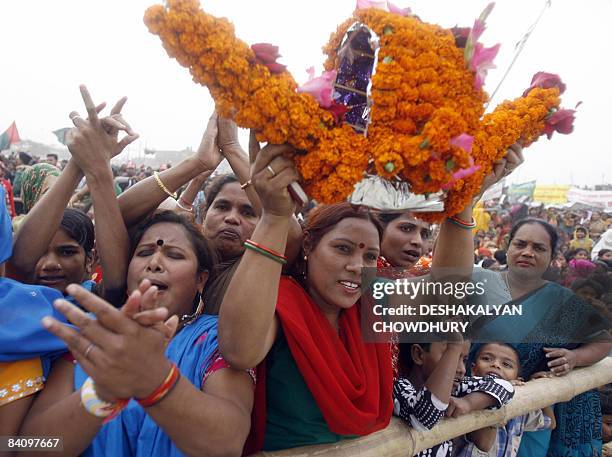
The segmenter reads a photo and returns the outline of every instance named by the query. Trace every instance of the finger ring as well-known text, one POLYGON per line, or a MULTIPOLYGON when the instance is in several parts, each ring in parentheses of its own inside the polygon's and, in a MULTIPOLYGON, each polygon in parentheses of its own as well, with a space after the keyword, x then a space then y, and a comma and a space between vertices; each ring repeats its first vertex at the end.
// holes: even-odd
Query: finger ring
POLYGON ((249 187, 252 183, 252 180, 250 179, 249 178, 246 182, 240 185, 241 189, 244 190, 249 187))
POLYGON ((274 170, 269 164, 267 167, 267 168, 270 172, 273 178, 277 174, 274 170))
POLYGON ((95 345, 94 343, 90 343, 84 352, 84 357, 87 358, 89 354, 95 345))

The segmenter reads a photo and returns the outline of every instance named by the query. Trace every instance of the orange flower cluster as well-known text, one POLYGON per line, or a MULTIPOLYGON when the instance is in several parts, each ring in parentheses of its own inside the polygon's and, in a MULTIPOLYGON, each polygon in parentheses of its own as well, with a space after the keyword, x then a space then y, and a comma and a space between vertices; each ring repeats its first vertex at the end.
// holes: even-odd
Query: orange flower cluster
POLYGON ((338 126, 329 112, 321 108, 311 95, 296 92, 297 84, 287 71, 273 76, 266 67, 258 63, 250 47, 235 37, 232 25, 226 20, 208 15, 200 9, 197 0, 167 0, 167 7, 153 6, 145 13, 145 22, 151 32, 159 35, 168 54, 189 69, 195 81, 208 87, 222 116, 232 116, 240 126, 256 130, 260 141, 291 144, 299 151, 294 158, 308 194, 319 202, 329 203, 345 200, 368 169, 387 179, 399 179, 409 182, 413 192, 421 194, 437 192, 451 180, 454 172, 470 166, 470 153, 451 144, 451 139, 464 133, 474 136, 472 156, 481 169, 467 178, 457 180, 447 195, 445 213, 432 213, 426 217, 433 221, 458 213, 478 190, 483 178, 491 169, 491 164, 504 155, 508 147, 519 139, 526 145, 536 140, 543 130, 545 118, 551 108, 559 107, 558 89, 534 89, 526 97, 502 104, 492 113, 482 118, 487 94, 474 88, 474 76, 468 68, 451 32, 438 26, 424 23, 413 17, 405 17, 374 9, 357 10, 352 17, 339 26, 324 49, 328 56, 325 66, 328 71, 339 66, 337 51, 348 28, 358 20, 369 27, 381 38, 378 62, 372 83, 373 104, 367 138, 345 125, 338 126))

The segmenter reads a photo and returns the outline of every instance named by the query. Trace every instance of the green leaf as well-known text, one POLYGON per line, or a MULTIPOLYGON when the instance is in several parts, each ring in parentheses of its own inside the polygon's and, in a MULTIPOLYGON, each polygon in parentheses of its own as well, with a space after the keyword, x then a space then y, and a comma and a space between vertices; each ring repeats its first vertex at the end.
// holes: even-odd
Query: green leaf
POLYGON ((383 63, 387 64, 391 64, 389 63, 393 62, 393 58, 390 56, 385 56, 383 59, 383 63))
POLYGON ((452 170, 455 168, 455 164, 453 160, 451 159, 446 162, 446 171, 450 172, 452 170))
POLYGON ((424 149, 428 147, 430 142, 428 138, 426 138, 419 146, 420 149, 424 149))
POLYGON ((390 35, 394 33, 392 26, 388 25, 384 27, 383 32, 384 35, 390 35))
POLYGON ((385 171, 389 172, 387 173, 391 173, 394 171, 395 167, 394 163, 392 162, 387 162, 384 166, 385 171))

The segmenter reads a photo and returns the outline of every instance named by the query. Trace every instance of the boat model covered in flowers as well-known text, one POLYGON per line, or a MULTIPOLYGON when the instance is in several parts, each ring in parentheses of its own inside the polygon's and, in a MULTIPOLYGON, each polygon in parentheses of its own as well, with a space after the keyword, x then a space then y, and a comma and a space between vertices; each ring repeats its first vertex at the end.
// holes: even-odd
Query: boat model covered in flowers
POLYGON ((197 0, 168 0, 165 5, 154 5, 145 12, 145 22, 151 32, 159 36, 168 54, 189 69, 195 81, 209 88, 220 116, 233 117, 239 126, 257 131, 257 140, 279 144, 288 143, 296 148, 294 159, 308 195, 319 202, 328 203, 346 200, 383 209, 423 211, 422 217, 433 222, 458 213, 477 193, 484 178, 512 144, 519 142, 526 148, 544 134, 571 132, 575 111, 560 109, 560 95, 566 88, 556 75, 540 72, 533 77, 530 87, 518 99, 502 102, 492 113, 484 114, 488 97, 482 86, 500 45, 487 48, 479 40, 485 28, 485 21, 494 4, 487 6, 471 28, 448 29, 423 22, 408 9, 401 9, 386 1, 358 0, 356 11, 332 35, 324 50, 327 55, 324 73, 299 86, 285 67, 276 61, 279 56, 277 47, 263 43, 250 46, 236 37, 232 25, 227 19, 214 17, 201 9, 197 0))

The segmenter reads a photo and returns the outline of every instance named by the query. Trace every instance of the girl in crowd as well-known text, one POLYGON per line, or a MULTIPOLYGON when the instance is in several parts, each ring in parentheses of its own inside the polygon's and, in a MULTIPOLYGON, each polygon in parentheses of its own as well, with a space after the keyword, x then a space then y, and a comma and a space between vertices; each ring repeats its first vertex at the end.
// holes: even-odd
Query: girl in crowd
MULTIPOLYGON (((115 199, 108 199, 107 189, 112 183, 112 175, 105 174, 105 164, 109 167, 110 156, 119 152, 137 136, 130 134, 118 142, 118 130, 130 130, 111 115, 118 114, 125 100, 120 101, 114 108, 110 117, 98 119, 97 114, 104 106, 94 107, 86 88, 82 85, 81 90, 91 121, 85 121, 76 114, 71 116, 77 128, 70 149, 74 159, 68 165, 65 173, 57 178, 51 165, 30 168, 24 172, 23 195, 30 211, 23 221, 15 243, 9 271, 19 271, 27 281, 50 286, 64 294, 70 282, 83 282, 91 271, 93 240, 93 226, 86 216, 71 210, 64 211, 67 202, 81 175, 81 169, 94 182, 96 204, 100 209, 100 215, 112 220, 120 217, 115 199), (51 176, 54 184, 49 190, 51 176)), ((22 396, 12 397, 11 404, 3 407, 3 414, 10 412, 9 428, 17 429, 32 400, 29 395, 42 388, 44 381, 48 375, 52 359, 60 349, 55 341, 50 342, 46 332, 41 332, 40 323, 33 321, 39 310, 29 309, 27 315, 21 315, 19 310, 4 315, 6 325, 14 321, 19 328, 13 330, 11 345, 2 348, 10 353, 11 366, 4 367, 3 375, 13 379, 26 380, 37 389, 25 389, 22 396)), ((120 289, 125 280, 125 261, 121 255, 123 224, 100 224, 98 235, 106 247, 100 251, 104 267, 110 270, 107 284, 120 289)), ((31 288, 32 301, 21 302, 21 307, 34 306, 39 297, 52 296, 50 290, 31 288)), ((11 297, 6 294, 5 299, 10 304, 11 297)), ((91 281, 83 284, 91 288, 91 281)))
POLYGON ((577 227, 574 232, 574 236, 570 243, 570 249, 576 250, 581 249, 587 251, 587 259, 588 257, 588 253, 592 250, 593 246, 593 242, 589 235, 588 230, 584 227, 577 227))
MULTIPOLYGON (((389 345, 365 343, 361 333, 357 303, 361 294, 361 267, 376 267, 382 231, 377 220, 368 212, 346 203, 319 206, 312 211, 304 228, 302 267, 298 278, 281 277, 286 241, 294 206, 286 187, 298 178, 291 161, 283 157, 285 146, 268 145, 257 154, 251 177, 262 202, 263 212, 227 290, 220 311, 220 349, 232 366, 243 368, 258 365, 258 384, 252 434, 248 451, 280 449, 309 444, 334 442, 349 436, 364 435, 384 428, 389 422, 392 410, 392 372, 389 345)), ((469 273, 472 267, 471 231, 446 222, 442 227, 432 269, 454 266, 469 273)), ((458 217, 471 220, 471 207, 458 217)))
MULTIPOLYGON (((554 228, 543 220, 526 218, 515 224, 509 235, 510 242, 507 253, 508 270, 500 273, 481 269, 475 276, 480 275, 487 280, 486 294, 481 298, 489 305, 508 303, 522 304, 522 316, 501 316, 494 318, 485 317, 474 325, 481 326, 481 338, 512 343, 520 356, 521 378, 528 379, 541 370, 550 370, 555 376, 564 376, 576 367, 591 365, 606 356, 612 347, 607 341, 598 341, 597 336, 606 337, 607 324, 594 310, 579 300, 570 290, 542 278, 554 257, 558 236, 554 228)), ((567 403, 556 404, 557 427, 550 436, 550 431, 530 432, 523 437, 518 455, 526 457, 580 455, 601 455, 601 415, 596 391, 591 391, 577 396, 567 403)))
MULTIPOLYGON (((83 176, 87 179, 94 204, 96 221, 95 234, 101 266, 105 274, 103 284, 95 289, 97 293, 118 305, 123 301, 127 261, 129 253, 129 240, 126 228, 121 222, 121 214, 115 196, 110 160, 138 137, 121 116, 121 110, 127 98, 120 99, 111 111, 111 117, 98 119, 96 112, 105 106, 91 107, 91 98, 85 86, 81 86, 81 92, 88 110, 89 121, 83 120, 75 110, 70 116, 75 125, 71 141, 68 146, 72 156, 66 167, 49 191, 41 194, 41 198, 25 217, 16 236, 14 250, 9 266, 14 276, 25 281, 55 288, 64 293, 67 285, 71 283, 81 283, 91 291, 94 282, 89 281, 94 260, 92 224, 86 217, 72 209, 65 209, 74 190, 83 176), (121 129, 128 134, 119 141, 118 134, 121 129)), ((23 185, 26 194, 27 177, 23 185)))
POLYGON ((62 359, 55 363, 46 387, 36 400, 21 428, 22 435, 47 434, 64 437, 64 455, 119 456, 240 455, 249 427, 253 395, 253 377, 245 371, 239 372, 230 368, 217 351, 217 318, 198 314, 199 298, 210 272, 214 269, 214 252, 196 227, 184 216, 167 211, 156 214, 140 226, 135 237, 133 254, 128 269, 127 281, 130 298, 126 304, 132 311, 119 311, 82 289, 72 286, 68 289, 87 310, 97 314, 95 321, 66 301, 57 307, 80 329, 80 333, 50 318, 45 323, 49 330, 66 342, 78 365, 62 359), (147 296, 165 311, 155 314, 163 319, 167 315, 181 317, 177 334, 168 342, 179 320, 175 317, 162 328, 141 325, 132 319, 140 306, 130 302, 147 296), (104 420, 112 412, 120 415, 104 425, 104 420), (123 399, 133 398, 123 410, 119 409, 123 399), (86 372, 91 376, 95 389, 91 388, 86 372))
MULTIPOLYGON (((394 413, 418 431, 431 430, 445 415, 456 417, 495 405, 502 406, 512 398, 514 391, 510 383, 490 376, 465 378, 466 370, 465 364, 469 353, 471 343, 462 340, 455 341, 414 344, 404 343, 399 345, 399 375, 394 384, 394 413)), ((452 440, 449 440, 416 454, 420 457, 434 456, 439 457, 451 456, 453 452, 452 440)))

